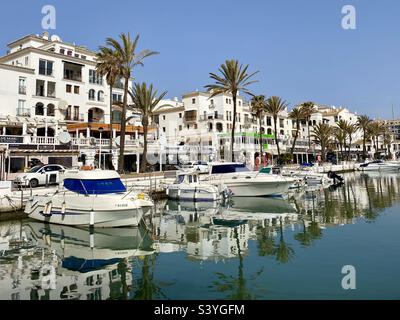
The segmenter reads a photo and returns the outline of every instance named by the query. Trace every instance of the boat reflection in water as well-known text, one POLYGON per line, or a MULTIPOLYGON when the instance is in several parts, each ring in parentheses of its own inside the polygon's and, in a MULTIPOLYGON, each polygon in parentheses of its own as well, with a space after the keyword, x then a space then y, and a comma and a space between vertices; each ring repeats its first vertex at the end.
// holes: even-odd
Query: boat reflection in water
POLYGON ((15 294, 19 299, 30 300, 52 300, 89 299, 93 300, 108 299, 120 299, 127 292, 126 287, 133 282, 129 270, 129 262, 135 257, 143 258, 154 253, 151 237, 147 231, 142 228, 122 228, 116 229, 110 228, 91 230, 64 226, 52 225, 29 221, 23 224, 24 238, 35 244, 35 250, 30 252, 23 251, 19 252, 16 265, 11 265, 11 278, 13 282, 18 282, 17 286, 11 286, 13 292, 9 293, 7 298, 4 294, 4 289, 0 294, 0 298, 10 299, 15 294), (19 270, 16 278, 15 269, 19 270), (29 291, 24 289, 29 287, 29 291))
POLYGON ((168 202, 163 213, 153 221, 156 225, 158 238, 157 251, 164 253, 179 251, 186 251, 188 258, 202 261, 211 260, 216 262, 239 257, 239 251, 242 256, 247 254, 249 240, 256 239, 259 227, 272 226, 281 223, 285 225, 289 223, 293 225, 298 218, 295 207, 288 201, 283 199, 263 198, 243 198, 232 201, 226 208, 211 203, 202 204, 182 202, 182 203, 172 201, 168 202))
MULTIPOLYGON (((342 263, 343 251, 361 261, 367 256, 371 259, 361 267, 373 273, 383 258, 389 267, 383 275, 382 285, 390 289, 388 297, 393 298, 398 286, 394 281, 399 261, 395 248, 399 240, 396 226, 398 207, 400 203, 400 175, 377 173, 345 174, 346 185, 327 188, 311 188, 293 193, 286 199, 262 198, 245 198, 235 199, 224 207, 214 203, 158 202, 149 225, 140 228, 96 229, 93 234, 87 229, 43 224, 35 221, 0 223, 0 299, 41 299, 99 299, 218 299, 321 298, 320 293, 325 292, 325 298, 338 297, 338 292, 330 288, 330 277, 320 277, 315 286, 303 286, 315 280, 315 272, 322 270, 337 272, 336 265, 342 263), (376 237, 370 237, 372 231, 376 232, 376 237), (190 285, 196 290, 186 290, 190 285), (299 270, 300 277, 292 270, 299 270)), ((360 288, 357 292, 359 298, 369 298, 372 291, 360 288)), ((369 289, 376 285, 371 281, 369 289)))

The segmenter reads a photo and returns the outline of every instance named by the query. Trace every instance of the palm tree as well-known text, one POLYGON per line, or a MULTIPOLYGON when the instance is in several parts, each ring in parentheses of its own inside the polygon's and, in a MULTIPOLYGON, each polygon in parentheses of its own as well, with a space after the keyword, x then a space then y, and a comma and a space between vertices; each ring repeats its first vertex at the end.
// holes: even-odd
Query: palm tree
POLYGON ((298 232, 300 233, 295 234, 294 238, 304 247, 307 247, 311 245, 313 240, 313 238, 309 231, 307 229, 304 218, 302 219, 303 225, 303 232, 298 232))
POLYGON ((109 48, 114 51, 118 62, 118 68, 120 71, 120 75, 124 80, 124 94, 122 107, 121 124, 121 132, 120 153, 118 167, 120 173, 124 172, 124 161, 125 141, 126 127, 127 123, 126 119, 126 115, 128 104, 128 93, 133 70, 137 66, 143 66, 143 61, 145 58, 159 53, 148 50, 144 50, 138 53, 136 51, 139 39, 139 35, 132 39, 129 33, 128 34, 122 33, 119 37, 120 43, 118 40, 111 38, 107 38, 106 43, 109 48))
MULTIPOLYGON (((231 300, 251 300, 257 298, 251 292, 247 286, 247 280, 245 276, 244 269, 244 257, 242 252, 243 250, 240 243, 240 236, 238 231, 239 227, 235 227, 233 231, 234 238, 236 239, 237 251, 238 256, 239 260, 238 272, 238 276, 228 276, 222 273, 218 273, 216 274, 219 280, 219 281, 212 281, 212 287, 215 287, 215 291, 221 293, 229 292, 226 299, 231 300)), ((260 271, 256 272, 253 276, 249 277, 249 280, 255 280, 263 272, 263 268, 260 271)))
POLYGON ((379 149, 379 138, 382 132, 382 128, 381 124, 377 121, 373 121, 369 126, 369 133, 373 142, 375 150, 375 158, 377 154, 379 149))
POLYGON ((231 156, 233 162, 234 160, 234 146, 236 122, 237 104, 237 98, 241 90, 243 93, 251 95, 247 88, 251 84, 257 82, 249 80, 259 71, 249 74, 247 71, 249 66, 244 66, 237 60, 226 60, 225 63, 220 66, 219 71, 221 75, 210 73, 210 78, 216 81, 214 84, 206 85, 205 87, 211 94, 211 98, 221 94, 231 94, 233 102, 233 124, 231 138, 231 156))
POLYGON ((273 255, 275 244, 275 240, 269 227, 263 227, 259 226, 261 227, 257 227, 256 236, 257 234, 258 250, 258 255, 261 257, 272 255, 273 255))
POLYGON ((294 154, 295 145, 299 135, 300 129, 300 122, 305 119, 305 114, 300 106, 296 106, 289 114, 289 118, 295 121, 296 125, 296 129, 295 134, 292 145, 291 152, 292 158, 294 154))
POLYGON ((260 160, 262 159, 263 151, 263 146, 262 139, 263 141, 262 134, 263 136, 262 127, 262 120, 264 117, 266 109, 266 105, 265 96, 261 95, 257 96, 254 96, 252 100, 251 101, 251 108, 252 112, 259 120, 259 135, 260 155, 260 160))
POLYGON ((358 129, 362 131, 363 135, 363 159, 365 160, 367 156, 366 155, 366 142, 368 134, 368 128, 370 125, 372 120, 367 116, 366 115, 362 115, 358 117, 357 125, 358 129))
MULTIPOLYGON (((343 144, 344 150, 346 153, 347 139, 348 138, 347 129, 349 124, 346 120, 340 119, 336 124, 338 129, 344 137, 344 142, 343 144)), ((344 159, 343 154, 341 151, 342 159, 342 160, 344 159)))
POLYGON ((106 76, 106 80, 110 90, 109 97, 110 95, 110 152, 113 148, 113 142, 111 136, 113 129, 113 88, 117 80, 121 75, 119 67, 118 57, 115 52, 111 48, 105 47, 100 47, 99 51, 96 56, 97 64, 96 68, 98 72, 101 76, 106 76))
POLYGON ((332 135, 333 131, 333 127, 332 127, 325 123, 320 123, 314 127, 312 134, 315 139, 321 146, 322 160, 325 161, 326 159, 326 149, 327 147, 331 142, 332 135))
POLYGON ((276 146, 277 144, 278 157, 280 157, 280 150, 278 136, 277 126, 278 118, 279 114, 285 110, 288 106, 287 102, 282 100, 281 98, 276 96, 271 96, 266 102, 266 111, 273 117, 274 121, 275 140, 276 146))
POLYGON ((304 114, 304 120, 306 121, 308 129, 308 136, 309 148, 311 151, 311 136, 310 127, 311 117, 315 110, 313 102, 305 102, 303 103, 302 103, 300 107, 301 107, 302 111, 304 114))
POLYGON ((385 155, 387 156, 391 154, 391 150, 392 136, 388 128, 384 125, 382 128, 382 131, 383 143, 385 147, 385 155))
POLYGON ((140 170, 142 173, 146 172, 147 162, 147 153, 148 145, 147 140, 149 121, 152 115, 154 110, 159 103, 165 96, 168 92, 164 92, 160 95, 158 95, 157 90, 153 89, 153 85, 147 86, 147 83, 138 84, 140 83, 134 83, 133 90, 129 90, 129 94, 132 100, 132 107, 134 111, 141 114, 142 118, 142 122, 144 133, 144 147, 140 170))
POLYGON ((348 154, 348 160, 350 160, 351 149, 353 137, 355 133, 356 133, 358 129, 356 125, 355 124, 351 124, 349 123, 346 128, 346 131, 345 131, 349 139, 348 154))
POLYGON ((143 301, 159 299, 167 299, 167 297, 163 291, 162 292, 162 287, 157 284, 154 278, 155 266, 155 262, 156 256, 145 255, 142 262, 141 279, 137 280, 136 286, 137 290, 134 295, 134 299, 143 301))
POLYGON ((336 140, 339 145, 341 159, 343 162, 344 157, 343 152, 343 147, 345 146, 346 142, 346 132, 339 128, 340 127, 335 127, 333 130, 333 134, 336 140))
POLYGON ((280 237, 279 244, 277 244, 274 250, 274 252, 277 261, 284 264, 285 263, 289 262, 293 257, 295 253, 293 249, 285 240, 284 238, 283 221, 281 217, 280 219, 280 228, 279 226, 280 233, 280 237))

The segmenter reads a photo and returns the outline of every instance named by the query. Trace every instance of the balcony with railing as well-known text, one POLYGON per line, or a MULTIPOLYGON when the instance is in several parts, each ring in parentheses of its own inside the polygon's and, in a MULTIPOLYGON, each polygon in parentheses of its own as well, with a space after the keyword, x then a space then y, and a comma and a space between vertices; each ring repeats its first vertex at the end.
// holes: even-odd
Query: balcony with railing
POLYGON ((84 119, 84 114, 76 115, 69 115, 67 114, 65 118, 66 121, 71 121, 82 122, 86 121, 84 119))
POLYGON ((256 119, 245 119, 244 124, 247 125, 245 124, 250 125, 254 125, 258 124, 258 123, 256 119))
POLYGON ((25 95, 26 95, 26 86, 24 86, 20 85, 19 88, 18 92, 20 93, 18 94, 25 95))
MULTIPOLYGON (((0 136, 0 145, 3 144, 13 145, 14 147, 18 149, 18 145, 24 146, 24 148, 31 150, 43 150, 39 147, 43 145, 46 150, 59 150, 64 144, 60 143, 57 137, 31 136, 0 136)), ((108 148, 110 145, 110 139, 100 139, 92 137, 88 138, 85 137, 81 138, 72 138, 70 144, 74 150, 79 147, 86 147, 95 149, 100 147, 108 148)), ((131 147, 143 147, 143 143, 138 140, 131 139, 128 135, 124 145, 131 147)), ((149 140, 148 143, 149 147, 153 146, 156 147, 158 142, 154 140, 149 140)), ((116 146, 114 139, 113 141, 113 145, 116 146)))
POLYGON ((187 122, 196 122, 197 120, 197 111, 195 110, 191 110, 193 111, 187 111, 185 112, 184 121, 187 122))
POLYGON ((31 115, 31 111, 30 109, 22 108, 17 108, 17 116, 30 117, 31 115))
POLYGON ((217 120, 222 120, 220 121, 224 120, 224 116, 221 114, 207 114, 209 115, 204 115, 200 116, 200 121, 204 121, 217 120))
POLYGON ((33 144, 48 145, 52 145, 59 144, 59 140, 54 137, 44 137, 35 136, 31 137, 31 143, 33 144))
POLYGON ((64 79, 66 80, 70 80, 75 81, 82 82, 82 66, 77 64, 69 63, 66 62, 64 65, 64 79))

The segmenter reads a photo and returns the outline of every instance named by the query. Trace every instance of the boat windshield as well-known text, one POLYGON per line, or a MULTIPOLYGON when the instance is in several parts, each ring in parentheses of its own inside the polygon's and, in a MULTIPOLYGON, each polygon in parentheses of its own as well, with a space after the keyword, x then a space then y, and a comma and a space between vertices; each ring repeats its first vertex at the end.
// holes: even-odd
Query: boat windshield
POLYGON ((118 193, 123 193, 127 191, 121 180, 118 178, 114 179, 91 180, 71 179, 64 179, 64 187, 69 190, 80 194, 87 195, 96 195, 118 193))
POLYGON ((177 182, 178 184, 182 184, 184 182, 185 176, 186 175, 182 175, 178 176, 177 182))
POLYGON ((224 164, 222 165, 216 165, 212 166, 212 174, 222 174, 231 173, 246 172, 250 172, 250 171, 246 166, 245 164, 224 164))

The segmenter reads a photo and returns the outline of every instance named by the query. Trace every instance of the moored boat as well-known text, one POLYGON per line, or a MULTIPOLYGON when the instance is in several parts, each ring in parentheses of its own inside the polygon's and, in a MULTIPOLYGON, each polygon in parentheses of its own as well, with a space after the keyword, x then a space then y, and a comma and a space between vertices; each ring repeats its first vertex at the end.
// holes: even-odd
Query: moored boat
POLYGON ((204 180, 216 185, 223 184, 227 186, 232 193, 232 197, 251 197, 274 196, 281 196, 285 194, 289 191, 290 186, 294 183, 293 179, 284 177, 278 174, 273 175, 250 171, 245 164, 239 163, 209 163, 210 170, 209 174, 205 176, 201 176, 204 180))
POLYGON ((376 160, 378 161, 374 161, 361 164, 359 168, 362 171, 400 171, 400 162, 394 161, 390 161, 376 160))
POLYGON ((228 191, 227 187, 221 184, 218 186, 208 183, 200 181, 198 172, 179 172, 175 183, 168 186, 166 190, 168 198, 172 200, 195 201, 219 201, 223 199, 228 196, 228 191))
POLYGON ((30 198, 26 205, 25 212, 33 219, 50 223, 73 226, 111 227, 138 226, 141 222, 143 216, 152 208, 153 203, 143 195, 136 196, 127 190, 122 182, 118 173, 114 171, 91 170, 91 171, 70 170, 65 172, 63 183, 65 190, 59 191, 52 195, 36 196, 30 198))

